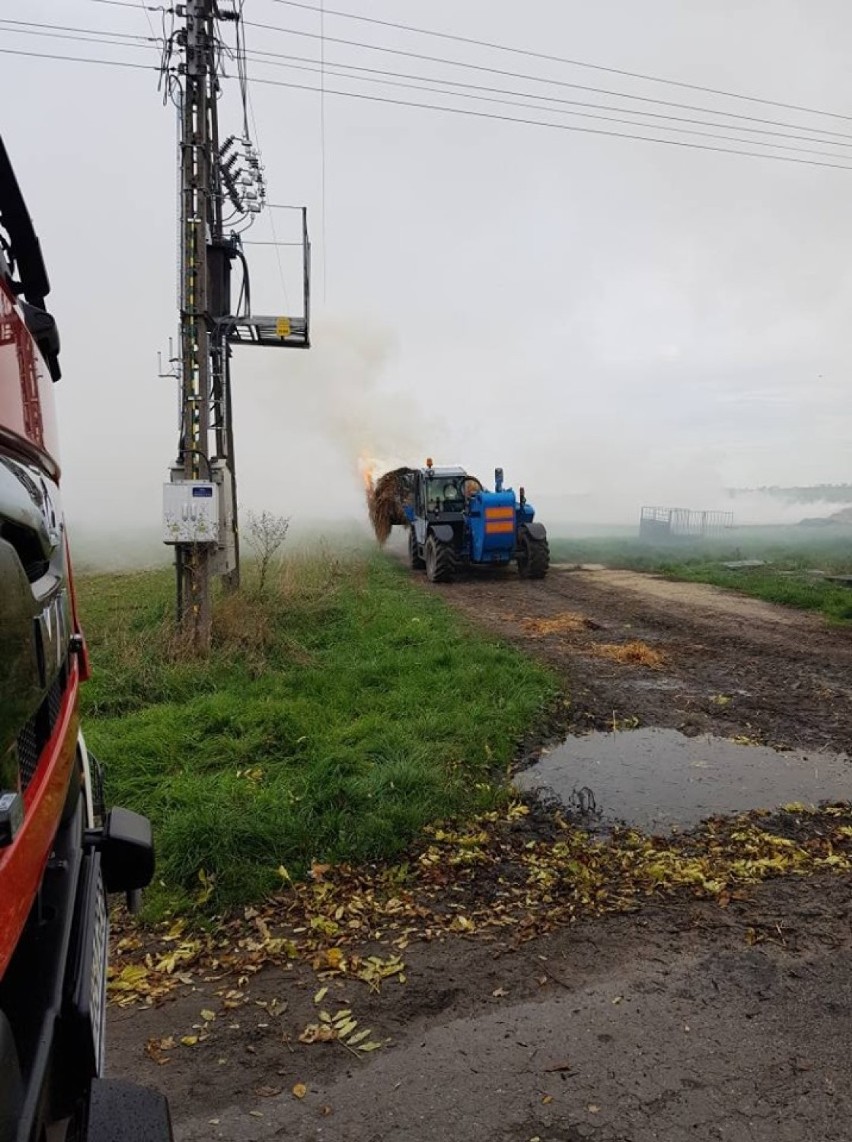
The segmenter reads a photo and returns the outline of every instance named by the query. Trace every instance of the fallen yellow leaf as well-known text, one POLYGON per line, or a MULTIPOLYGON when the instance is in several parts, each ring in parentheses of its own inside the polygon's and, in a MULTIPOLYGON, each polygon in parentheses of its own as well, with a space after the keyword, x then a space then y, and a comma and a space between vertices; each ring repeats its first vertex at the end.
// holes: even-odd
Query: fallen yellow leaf
POLYGON ((373 1030, 369 1029, 361 1030, 347 1039, 347 1044, 350 1046, 355 1046, 367 1039, 373 1030))
POLYGON ((332 969, 339 969, 343 963, 344 955, 341 949, 336 947, 325 950, 325 958, 328 965, 332 969))

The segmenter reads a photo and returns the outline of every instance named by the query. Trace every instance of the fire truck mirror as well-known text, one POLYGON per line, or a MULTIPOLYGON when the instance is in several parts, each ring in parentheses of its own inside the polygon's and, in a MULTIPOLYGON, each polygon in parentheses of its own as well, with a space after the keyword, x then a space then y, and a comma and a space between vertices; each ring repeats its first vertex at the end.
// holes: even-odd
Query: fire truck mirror
POLYGON ((147 818, 126 809, 114 807, 108 813, 100 846, 101 862, 106 892, 134 892, 150 884, 154 871, 154 850, 150 822, 147 818))

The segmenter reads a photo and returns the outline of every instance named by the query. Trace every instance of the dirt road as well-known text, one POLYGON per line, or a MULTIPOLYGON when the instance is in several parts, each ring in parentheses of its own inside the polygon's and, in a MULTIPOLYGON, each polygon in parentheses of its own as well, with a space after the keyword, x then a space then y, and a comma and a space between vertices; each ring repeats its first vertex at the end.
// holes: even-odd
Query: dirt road
MULTIPOLYGON (((626 914, 586 919, 521 945, 501 937, 412 943, 405 952, 406 982, 386 981, 378 993, 357 980, 332 980, 322 1006, 348 1009, 386 1045, 361 1059, 338 1043, 300 1044, 299 1033, 317 1014, 317 979, 309 964, 265 969, 248 985, 248 1001, 232 1012, 220 1007, 221 982, 193 985, 183 997, 153 1009, 110 1011, 110 1071, 137 1076, 171 1096, 178 1142, 225 1139, 349 1142, 578 1142, 725 1141, 736 1142, 839 1142, 850 1138, 852 1087, 848 1019, 852 995, 852 875, 772 880, 719 903, 682 896, 626 914), (161 1066, 143 1048, 170 1036, 176 1045, 161 1066), (215 1012, 202 1041, 194 1042, 205 1007, 215 1012)), ((611 728, 613 722, 705 731, 790 746, 843 750, 852 742, 849 691, 852 637, 814 618, 702 588, 617 572, 555 572, 542 584, 505 577, 432 588, 477 622, 552 664, 564 679, 573 729, 611 728), (637 641, 663 656, 651 667, 612 659, 607 648, 637 641)))
POLYGON ((554 569, 543 583, 524 582, 509 573, 484 580, 473 576, 448 586, 424 587, 436 592, 475 621, 552 665, 566 682, 573 731, 612 728, 613 720, 676 728, 688 734, 711 732, 727 737, 741 736, 773 746, 852 751, 852 631, 828 626, 821 617, 738 596, 708 585, 672 582, 627 571, 570 571, 554 569), (601 649, 637 640, 663 655, 661 665, 654 667, 621 663, 601 656, 601 649))

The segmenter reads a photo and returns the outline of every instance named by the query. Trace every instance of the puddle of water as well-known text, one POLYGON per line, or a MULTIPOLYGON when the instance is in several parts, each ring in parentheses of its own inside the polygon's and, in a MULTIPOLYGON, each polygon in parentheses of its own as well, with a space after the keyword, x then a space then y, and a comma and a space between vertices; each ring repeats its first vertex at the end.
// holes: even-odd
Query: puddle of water
POLYGON ((852 800, 852 762, 844 755, 799 751, 779 752, 766 747, 744 746, 713 736, 688 737, 674 730, 650 728, 569 738, 530 768, 516 775, 515 784, 523 791, 539 790, 604 826, 624 822, 648 832, 662 833, 694 826, 707 816, 778 807, 793 802, 815 805, 822 801, 852 800))

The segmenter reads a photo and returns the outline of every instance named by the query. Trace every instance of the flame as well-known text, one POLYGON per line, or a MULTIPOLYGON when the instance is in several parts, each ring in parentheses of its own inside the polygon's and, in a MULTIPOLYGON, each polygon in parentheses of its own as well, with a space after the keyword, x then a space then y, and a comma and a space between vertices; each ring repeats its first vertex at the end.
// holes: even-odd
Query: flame
POLYGON ((366 492, 369 493, 373 490, 377 476, 382 467, 381 462, 373 458, 362 454, 358 459, 358 469, 366 492))

